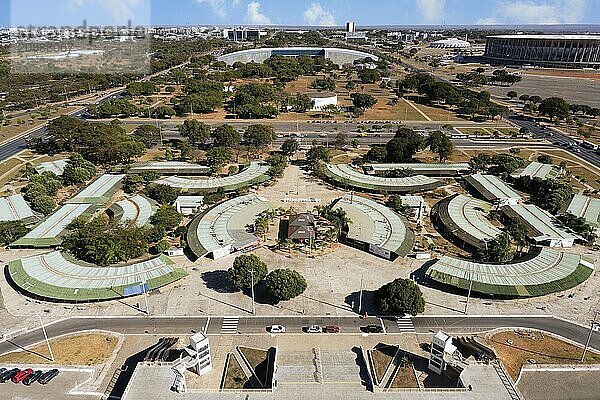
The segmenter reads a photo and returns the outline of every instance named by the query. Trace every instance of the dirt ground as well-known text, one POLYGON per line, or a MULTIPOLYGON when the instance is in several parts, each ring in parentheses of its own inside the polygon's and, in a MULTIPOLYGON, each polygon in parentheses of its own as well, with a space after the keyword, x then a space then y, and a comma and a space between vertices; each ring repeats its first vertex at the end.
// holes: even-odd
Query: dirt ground
POLYGON ((39 344, 28 350, 16 352, 4 355, 0 357, 0 362, 5 363, 36 364, 86 365, 87 366, 103 364, 110 358, 118 343, 118 338, 115 336, 97 333, 69 336, 49 341, 55 360, 54 364, 50 358, 50 354, 46 343, 39 344))
MULTIPOLYGON (((542 364, 581 364, 580 359, 583 351, 581 348, 540 332, 532 331, 519 330, 517 331, 509 331, 497 333, 487 339, 487 343, 495 349, 498 356, 513 379, 517 378, 522 366, 529 363, 542 364)), ((585 360, 583 364, 600 364, 600 354, 588 351, 585 360)))

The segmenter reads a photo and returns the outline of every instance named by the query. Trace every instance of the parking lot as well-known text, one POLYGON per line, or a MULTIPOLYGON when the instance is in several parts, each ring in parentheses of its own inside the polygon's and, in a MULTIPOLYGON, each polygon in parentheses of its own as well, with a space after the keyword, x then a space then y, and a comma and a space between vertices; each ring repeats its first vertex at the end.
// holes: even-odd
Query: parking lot
MULTIPOLYGON (((17 384, 10 381, 0 385, 0 398, 8 400, 16 399, 39 400, 61 400, 86 399, 97 398, 97 396, 90 396, 77 392, 76 388, 90 378, 90 370, 61 369, 59 374, 46 385, 42 385, 36 382, 28 386, 21 383, 17 384), (67 394, 73 391, 73 394, 67 394)), ((25 365, 15 366, 21 369, 30 368, 34 369, 34 366, 25 365)), ((10 369, 14 366, 1 365, 1 366, 10 369)), ((44 370, 48 369, 47 365, 44 370)))

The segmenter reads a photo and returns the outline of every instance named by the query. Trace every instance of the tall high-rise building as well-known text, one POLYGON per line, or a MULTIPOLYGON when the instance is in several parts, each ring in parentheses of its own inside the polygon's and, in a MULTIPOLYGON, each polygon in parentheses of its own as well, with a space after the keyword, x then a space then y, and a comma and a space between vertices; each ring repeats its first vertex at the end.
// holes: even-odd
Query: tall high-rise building
POLYGON ((355 22, 351 21, 346 23, 346 32, 350 33, 354 33, 356 30, 356 26, 355 22))

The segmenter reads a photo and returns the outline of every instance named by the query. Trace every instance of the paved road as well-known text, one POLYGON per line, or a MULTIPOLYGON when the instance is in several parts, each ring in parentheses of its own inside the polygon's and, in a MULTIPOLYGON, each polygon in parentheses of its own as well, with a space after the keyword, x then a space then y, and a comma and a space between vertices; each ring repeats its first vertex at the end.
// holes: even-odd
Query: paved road
MULTIPOLYGON (((360 327, 369 324, 383 325, 387 334, 397 334, 407 332, 405 323, 402 331, 395 318, 384 318, 370 317, 366 320, 355 317, 316 317, 302 316, 286 317, 270 316, 265 317, 143 317, 71 318, 47 325, 46 330, 49 338, 90 330, 103 330, 126 334, 184 335, 197 331, 203 331, 207 328, 206 332, 213 335, 228 334, 268 334, 265 328, 273 324, 283 324, 286 328, 286 334, 302 334, 302 327, 313 324, 339 326, 342 334, 361 334, 360 327)), ((453 334, 480 332, 503 327, 539 329, 562 336, 581 344, 585 344, 589 329, 582 326, 552 317, 525 316, 521 317, 509 316, 471 317, 466 316, 450 317, 420 316, 411 318, 412 325, 417 333, 435 332, 440 329, 453 334)), ((0 354, 41 342, 45 339, 41 327, 4 342, 0 342, 0 354)), ((594 331, 589 345, 600 350, 600 334, 594 331)))

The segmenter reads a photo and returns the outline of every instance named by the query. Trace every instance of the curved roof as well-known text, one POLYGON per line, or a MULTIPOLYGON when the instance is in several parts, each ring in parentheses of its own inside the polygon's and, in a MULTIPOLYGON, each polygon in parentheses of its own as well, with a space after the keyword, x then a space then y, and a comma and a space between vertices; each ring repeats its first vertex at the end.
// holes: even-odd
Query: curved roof
POLYGON ((461 194, 456 195, 442 200, 439 204, 438 212, 440 222, 443 224, 447 232, 474 247, 479 248, 484 247, 486 241, 494 240, 502 231, 490 222, 487 217, 492 207, 490 203, 461 194))
POLYGON ((351 221, 348 227, 347 238, 355 241, 359 241, 388 251, 402 257, 406 256, 412 249, 414 244, 414 235, 405 222, 399 215, 387 207, 372 200, 360 196, 352 195, 346 195, 335 202, 334 209, 340 208, 344 210, 351 221))
POLYGON ((472 186, 476 190, 488 201, 504 203, 513 201, 516 202, 521 200, 521 196, 518 194, 498 177, 493 175, 474 174, 465 177, 466 182, 472 186))
POLYGON ((179 174, 186 175, 205 175, 210 173, 211 171, 210 167, 203 165, 177 161, 152 161, 148 162, 144 162, 133 164, 129 170, 132 173, 139 173, 149 171, 156 172, 165 175, 175 175, 179 174))
POLYGON ((156 207, 155 202, 142 195, 132 195, 114 204, 120 209, 120 222, 133 225, 137 227, 142 227, 148 223, 156 207))
POLYGON ((146 282, 151 290, 175 281, 186 275, 185 271, 173 268, 173 263, 166 255, 128 265, 117 265, 104 268, 77 260, 62 252, 55 251, 11 262, 8 269, 11 280, 21 289, 33 295, 47 299, 63 301, 87 301, 104 300, 123 297, 125 288, 146 282))
POLYGON ((362 189, 377 191, 397 192, 408 193, 435 189, 441 185, 441 181, 421 175, 417 175, 403 178, 387 178, 364 174, 357 171, 347 164, 327 164, 325 170, 326 176, 339 183, 362 189))
POLYGON ((240 247, 257 239, 253 234, 247 232, 247 226, 253 224, 256 216, 266 210, 273 208, 272 204, 265 199, 254 194, 250 194, 232 199, 221 203, 198 216, 189 227, 187 237, 189 247, 196 256, 200 257, 229 246, 240 247))
POLYGON ((505 39, 517 39, 540 40, 596 40, 600 41, 600 35, 576 35, 570 34, 562 35, 558 34, 554 35, 547 35, 542 34, 538 35, 532 34, 527 35, 523 34, 524 35, 515 34, 517 35, 503 35, 487 36, 488 39, 492 38, 505 39))
POLYGON ((88 185, 73 197, 66 202, 70 204, 92 204, 103 205, 107 203, 112 195, 117 192, 122 180, 126 175, 122 174, 103 174, 88 185))
POLYGON ((594 266, 593 261, 583 259, 580 255, 562 252, 547 248, 536 248, 527 260, 511 264, 489 264, 477 263, 445 256, 440 259, 427 270, 426 275, 436 281, 463 289, 468 290, 472 282, 472 290, 483 294, 516 297, 539 296, 570 289, 585 281, 592 274, 594 266))
POLYGON ((293 57, 300 56, 323 57, 331 59, 335 63, 340 64, 351 63, 356 60, 370 58, 375 61, 379 61, 379 57, 372 54, 360 51, 342 48, 305 47, 280 47, 278 48, 266 48, 248 49, 230 53, 224 54, 218 58, 218 61, 222 61, 231 65, 237 62, 262 62, 273 56, 280 56, 293 57))
POLYGON ((461 175, 470 172, 470 165, 467 163, 384 163, 370 164, 362 164, 363 169, 368 173, 377 173, 396 170, 407 169, 413 170, 417 173, 428 176, 431 175, 440 176, 461 175))
POLYGON ((233 190, 254 184, 263 182, 269 179, 266 173, 269 169, 268 164, 257 162, 253 162, 238 174, 230 176, 205 179, 192 179, 179 177, 175 176, 162 178, 154 182, 185 190, 194 191, 209 191, 221 188, 225 190, 233 190))
POLYGON ((456 48, 466 48, 471 47, 471 43, 467 41, 455 38, 449 38, 447 39, 443 39, 435 41, 431 43, 430 47, 456 48))

